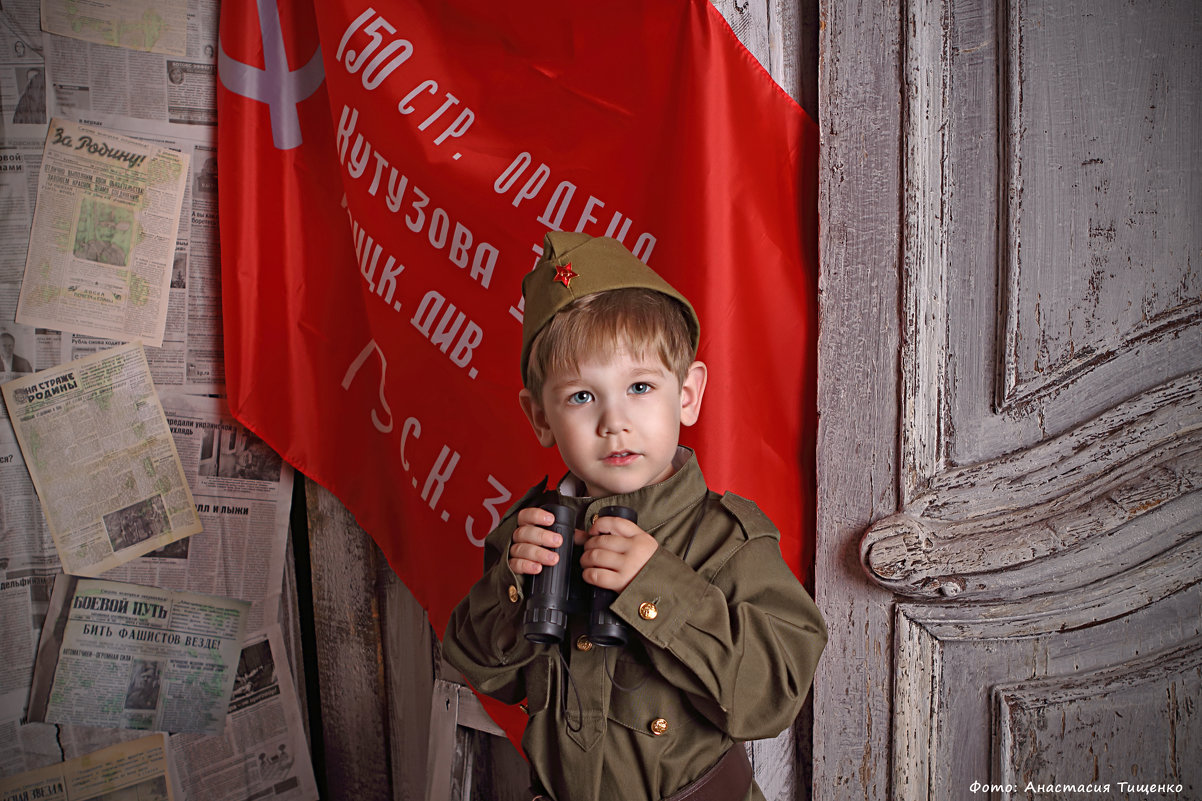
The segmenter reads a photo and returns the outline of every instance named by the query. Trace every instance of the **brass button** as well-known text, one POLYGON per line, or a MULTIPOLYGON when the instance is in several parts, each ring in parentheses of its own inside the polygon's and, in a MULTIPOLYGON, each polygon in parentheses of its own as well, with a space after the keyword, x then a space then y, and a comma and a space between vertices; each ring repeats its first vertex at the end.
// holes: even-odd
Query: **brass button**
POLYGON ((664 734, 668 729, 668 722, 662 718, 657 718, 651 722, 649 728, 652 733, 657 736, 664 734))
POLYGON ((591 651, 594 645, 587 635, 581 635, 576 642, 576 647, 578 650, 586 652, 591 651))
POLYGON ((510 585, 508 589, 508 597, 511 602, 516 603, 520 598, 520 593, 516 585, 510 585))
POLYGON ((656 605, 650 602, 643 602, 639 608, 639 614, 642 619, 647 620, 652 620, 656 618, 658 613, 656 605))

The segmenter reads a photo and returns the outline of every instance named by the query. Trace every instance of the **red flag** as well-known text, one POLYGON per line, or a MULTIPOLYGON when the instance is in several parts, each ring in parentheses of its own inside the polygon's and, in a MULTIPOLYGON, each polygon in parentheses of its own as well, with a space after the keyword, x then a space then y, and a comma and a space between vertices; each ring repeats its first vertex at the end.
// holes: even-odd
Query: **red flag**
POLYGON ((508 506, 543 476, 563 472, 555 452, 540 450, 519 408, 520 279, 534 264, 548 228, 615 236, 691 299, 702 322, 701 357, 711 376, 701 422, 685 432, 713 489, 735 491, 754 499, 781 528, 783 557, 804 578, 812 555, 816 235, 816 130, 801 110, 772 81, 706 0, 588 4, 396 0, 382 11, 348 0, 281 4, 226 1, 222 10, 219 103, 222 263, 228 394, 235 415, 304 473, 335 492, 372 536, 441 632, 452 608, 480 574, 480 543, 508 506))

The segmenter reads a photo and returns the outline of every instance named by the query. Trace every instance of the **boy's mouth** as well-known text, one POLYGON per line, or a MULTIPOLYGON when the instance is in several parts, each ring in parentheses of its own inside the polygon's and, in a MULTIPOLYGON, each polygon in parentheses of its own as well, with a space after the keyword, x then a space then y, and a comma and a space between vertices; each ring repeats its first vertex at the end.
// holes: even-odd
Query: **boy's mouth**
POLYGON ((617 466, 622 466, 630 463, 637 459, 639 454, 635 452, 623 450, 612 452, 602 459, 607 465, 617 466))

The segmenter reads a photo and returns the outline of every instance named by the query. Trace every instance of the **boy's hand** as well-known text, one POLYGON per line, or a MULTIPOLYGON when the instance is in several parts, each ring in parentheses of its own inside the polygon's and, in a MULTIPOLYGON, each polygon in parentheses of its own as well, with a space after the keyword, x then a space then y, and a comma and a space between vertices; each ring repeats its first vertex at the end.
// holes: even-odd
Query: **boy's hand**
POLYGON ((584 542, 584 552, 581 558, 584 580, 589 584, 620 593, 626 588, 658 548, 658 542, 635 523, 619 517, 600 517, 591 527, 584 542))
MULTIPOLYGON (((553 549, 562 544, 560 535, 544 527, 554 525, 554 514, 538 507, 528 507, 518 512, 519 525, 513 535, 508 558, 509 567, 516 574, 534 575, 539 573, 544 565, 555 565, 558 561, 558 555, 553 549)), ((583 538, 583 532, 576 530, 574 540, 578 544, 583 538)))

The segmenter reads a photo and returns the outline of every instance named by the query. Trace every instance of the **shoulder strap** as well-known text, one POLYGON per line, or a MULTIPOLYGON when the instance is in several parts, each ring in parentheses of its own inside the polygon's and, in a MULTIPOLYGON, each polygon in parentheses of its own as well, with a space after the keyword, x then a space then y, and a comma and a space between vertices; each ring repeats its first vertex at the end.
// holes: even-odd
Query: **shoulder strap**
POLYGON ((721 498, 721 505, 737 520, 749 539, 764 536, 772 537, 779 540, 780 534, 775 526, 753 501, 727 491, 721 498))

